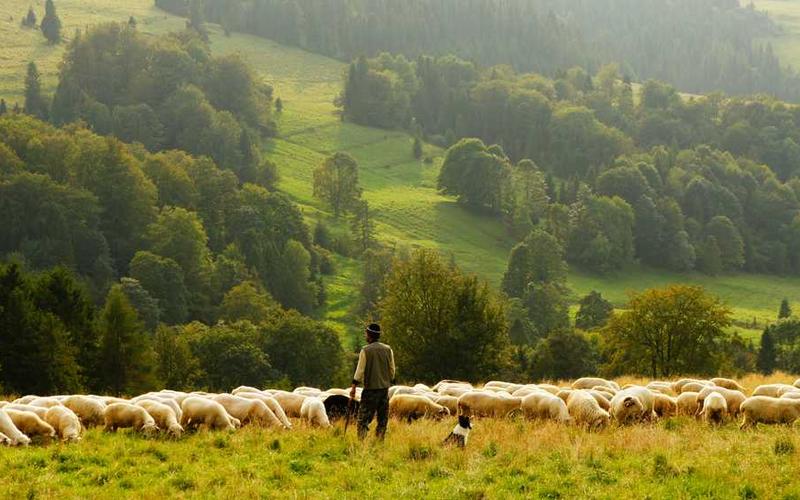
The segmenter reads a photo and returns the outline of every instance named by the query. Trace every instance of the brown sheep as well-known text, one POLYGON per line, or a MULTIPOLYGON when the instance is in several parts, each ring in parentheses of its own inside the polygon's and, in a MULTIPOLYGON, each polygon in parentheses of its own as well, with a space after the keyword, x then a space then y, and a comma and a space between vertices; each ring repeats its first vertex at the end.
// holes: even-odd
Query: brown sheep
POLYGON ((756 396, 748 398, 741 406, 744 418, 740 427, 744 429, 750 428, 757 423, 776 424, 791 424, 800 418, 800 399, 794 399, 774 398, 763 396, 756 396))
POLYGON ((44 420, 54 428, 62 441, 77 441, 81 439, 82 429, 79 418, 73 411, 63 406, 59 405, 50 407, 45 415, 44 420))
POLYGON ((11 419, 15 426, 23 433, 29 437, 33 437, 40 436, 48 440, 56 437, 56 432, 52 426, 40 418, 37 414, 32 412, 4 409, 6 413, 11 419))
POLYGON ((436 403, 430 399, 424 396, 411 394, 400 394, 391 398, 389 402, 389 415, 399 419, 405 419, 410 422, 417 419, 425 417, 432 418, 438 420, 450 415, 449 409, 436 403))

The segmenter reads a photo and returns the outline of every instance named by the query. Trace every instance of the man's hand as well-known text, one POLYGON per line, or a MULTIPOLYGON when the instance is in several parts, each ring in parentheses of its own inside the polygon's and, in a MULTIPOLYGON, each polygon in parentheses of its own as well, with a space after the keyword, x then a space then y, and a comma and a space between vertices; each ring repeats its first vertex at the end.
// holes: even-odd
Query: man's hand
POLYGON ((352 384, 350 392, 350 397, 351 399, 355 399, 356 395, 356 386, 352 384))

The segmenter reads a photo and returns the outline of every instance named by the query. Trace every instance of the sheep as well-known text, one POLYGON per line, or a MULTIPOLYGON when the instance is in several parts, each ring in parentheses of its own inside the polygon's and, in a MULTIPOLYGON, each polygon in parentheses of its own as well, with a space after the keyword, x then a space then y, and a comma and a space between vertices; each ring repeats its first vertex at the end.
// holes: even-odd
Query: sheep
POLYGON ((562 423, 568 423, 573 420, 569 413, 566 404, 562 399, 547 392, 542 391, 535 393, 529 394, 522 399, 521 408, 525 417, 531 419, 536 419, 553 420, 562 423))
POLYGON ((684 389, 685 384, 693 383, 703 385, 710 385, 710 382, 704 380, 688 378, 684 378, 679 380, 672 383, 672 388, 675 393, 680 394, 683 392, 699 392, 699 390, 693 391, 689 391, 688 389, 684 389))
POLYGON ((323 391, 317 388, 307 387, 297 387, 292 392, 306 396, 311 396, 315 397, 320 395, 323 391))
POLYGON ((791 390, 788 388, 794 389, 794 387, 790 385, 786 384, 763 384, 765 385, 760 385, 753 391, 752 396, 765 396, 769 397, 776 398, 780 396, 779 391, 784 390, 791 390))
POLYGON ((647 421, 652 420, 655 416, 654 408, 655 406, 655 398, 654 393, 645 387, 637 386, 631 386, 617 393, 611 401, 612 413, 616 420, 625 423, 632 417, 637 420, 647 421), (628 397, 632 397, 641 404, 641 409, 638 414, 634 413, 639 409, 635 403, 631 403, 628 397), (616 417, 618 413, 620 418, 616 417))
POLYGON ((609 401, 618 391, 616 390, 608 387, 602 386, 595 386, 590 389, 591 390, 596 391, 608 396, 609 401))
POLYGON ((744 415, 740 428, 745 429, 752 427, 758 422, 770 424, 791 424, 800 418, 800 399, 782 398, 775 398, 764 396, 755 396, 749 398, 742 404, 741 409, 744 415))
POLYGON ((62 406, 62 403, 58 399, 51 397, 41 397, 31 400, 28 404, 31 406, 35 406, 45 408, 50 408, 54 406, 62 406))
POLYGON ((426 385, 421 383, 417 383, 414 387, 416 389, 427 393, 434 392, 431 388, 426 385))
POLYGON ((745 393, 745 388, 741 386, 738 382, 732 379, 720 377, 715 377, 710 380, 714 385, 718 387, 722 387, 731 390, 736 390, 745 393))
POLYGON ((285 428, 291 429, 292 425, 282 407, 274 396, 266 393, 240 392, 237 396, 247 399, 254 399, 262 401, 274 414, 285 428))
POLYGON ((698 392, 702 391, 705 387, 713 387, 713 385, 705 383, 699 382, 690 382, 685 384, 681 388, 681 393, 686 392, 698 392))
POLYGON ((108 432, 114 432, 120 428, 132 428, 136 431, 141 432, 148 435, 156 433, 159 429, 154 419, 143 407, 128 403, 112 403, 105 408, 104 413, 104 430, 108 432))
POLYGON ((396 395, 401 394, 418 394, 421 392, 416 389, 412 387, 403 385, 396 385, 391 387, 390 387, 388 391, 388 395, 389 399, 390 399, 396 395))
POLYGON ((423 417, 433 418, 437 420, 450 415, 450 411, 445 407, 434 402, 425 396, 409 394, 399 394, 390 399, 389 404, 389 415, 399 419, 406 419, 410 422, 423 417))
POLYGON ((612 381, 609 381, 601 378, 591 377, 584 377, 578 379, 572 383, 572 389, 591 389, 597 386, 601 386, 606 387, 612 389, 616 391, 620 390, 619 385, 612 381))
POLYGON ((50 407, 45 415, 44 420, 54 428, 62 441, 67 442, 73 442, 81 439, 82 429, 80 421, 77 415, 72 410, 60 405, 50 407))
POLYGON ((470 391, 460 396, 458 400, 458 407, 460 414, 471 416, 498 417, 506 417, 516 410, 520 409, 522 398, 510 396, 501 396, 495 393, 478 391, 470 391))
POLYGON ((23 404, 27 405, 28 404, 32 401, 40 398, 40 396, 34 395, 27 395, 12 401, 12 404, 23 404))
POLYGON ((800 378, 796 380, 793 385, 797 388, 800 389, 800 378))
POLYGON ((798 389, 793 386, 792 386, 787 385, 780 388, 776 391, 776 397, 781 397, 786 394, 793 393, 800 393, 800 389, 798 389))
POLYGON ((9 409, 3 409, 10 418, 19 431, 30 437, 41 436, 48 440, 56 437, 56 432, 52 426, 40 418, 36 413, 9 409))
POLYGON ((158 428, 167 432, 176 438, 180 438, 184 430, 179 424, 175 413, 171 407, 163 403, 150 399, 144 399, 134 403, 138 406, 143 407, 154 420, 158 428))
POLYGON ((4 410, 0 410, 0 433, 2 433, 8 441, 8 444, 12 446, 27 446, 31 442, 30 438, 20 431, 14 424, 11 418, 4 410))
POLYGON ((6 406, 12 403, 9 402, 7 401, 0 401, 0 409, 1 409, 6 406))
POLYGON ((623 389, 612 398, 610 415, 620 424, 625 424, 634 421, 644 420, 645 406, 637 394, 631 392, 627 389, 623 389))
POLYGON ((11 446, 12 444, 11 440, 9 437, 2 433, 0 433, 0 445, 5 446, 11 446))
POLYGON ((650 382, 645 386, 650 390, 655 393, 656 392, 669 396, 676 396, 675 392, 672 388, 672 384, 665 382, 650 382))
POLYGON ((291 392, 281 391, 275 391, 273 396, 278 402, 288 417, 297 418, 301 418, 301 407, 307 396, 291 392))
POLYGON ((431 390, 435 392, 440 392, 439 389, 444 386, 451 385, 459 385, 468 387, 472 389, 472 385, 469 382, 454 380, 445 379, 438 382, 438 383, 431 387, 431 390))
POLYGON ((223 406, 219 403, 210 399, 193 396, 183 400, 181 407, 183 414, 179 424, 186 430, 202 427, 218 430, 228 430, 233 431, 236 427, 232 417, 228 414, 223 406))
POLYGON ((47 408, 37 407, 32 406, 23 404, 13 404, 13 403, 4 407, 3 409, 11 409, 21 411, 26 411, 35 413, 40 418, 44 419, 47 412, 47 408))
POLYGON ((66 397, 62 404, 74 412, 78 417, 84 427, 98 426, 104 424, 104 412, 106 405, 97 400, 85 396, 77 395, 66 397))
POLYGON ((222 405, 229 415, 241 421, 243 425, 249 423, 273 427, 283 427, 283 424, 267 406, 263 401, 244 398, 228 394, 220 394, 211 398, 222 405))
POLYGON ((728 411, 728 406, 725 397, 721 394, 719 392, 713 391, 704 398, 702 409, 699 415, 701 417, 709 424, 718 425, 722 423, 728 411))
POLYGON ((606 427, 610 421, 610 417, 609 413, 601 408, 594 397, 585 391, 581 390, 575 390, 570 393, 565 404, 571 417, 577 424, 585 426, 591 429, 597 429, 606 427))
POLYGON ((551 384, 537 384, 536 387, 550 393, 556 395, 559 391, 563 390, 559 387, 551 384))
POLYGON ((305 419, 312 425, 327 428, 331 426, 323 403, 319 398, 308 397, 303 403, 301 407, 301 418, 305 419))
POLYGON ((180 403, 176 399, 172 399, 168 397, 164 396, 150 396, 149 395, 135 398, 131 400, 132 403, 137 404, 142 401, 152 401, 163 404, 171 408, 175 415, 176 420, 180 421, 182 415, 182 411, 180 407, 180 403))
POLYGON ((609 412, 610 406, 610 399, 612 398, 607 397, 605 393, 591 389, 586 391, 593 396, 597 401, 601 408, 609 412))
POLYGON ((457 397, 460 397, 464 394, 474 391, 474 389, 471 385, 467 384, 444 384, 439 387, 437 391, 439 394, 457 397))
POLYGON ((234 395, 238 395, 241 393, 262 393, 262 391, 261 390, 254 387, 248 386, 240 386, 230 392, 234 395))
POLYGON ((727 389, 723 387, 713 386, 709 386, 700 391, 696 397, 697 399, 697 408, 698 414, 704 406, 704 399, 712 393, 717 393, 725 398, 727 410, 733 417, 738 417, 742 403, 746 400, 746 396, 740 391, 727 389))
POLYGON ((676 401, 678 415, 687 415, 696 416, 700 411, 697 399, 698 392, 683 392, 677 396, 676 401))
POLYGON ((434 402, 448 409, 451 415, 456 415, 458 412, 458 398, 453 396, 439 395, 437 393, 433 393, 430 397, 434 402))
POLYGON ((796 391, 794 392, 788 392, 782 395, 780 399, 793 399, 800 400, 800 391, 796 391))
POLYGON ((677 405, 676 398, 670 396, 660 392, 654 392, 654 410, 657 416, 661 418, 675 416, 677 413, 677 405))

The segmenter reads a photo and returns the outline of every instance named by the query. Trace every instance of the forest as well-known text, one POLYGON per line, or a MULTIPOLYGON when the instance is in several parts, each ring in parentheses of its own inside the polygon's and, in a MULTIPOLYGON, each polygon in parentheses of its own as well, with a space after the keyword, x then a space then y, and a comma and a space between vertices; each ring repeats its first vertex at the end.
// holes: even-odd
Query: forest
POLYGON ((373 56, 388 52, 412 58, 424 55, 442 56, 452 54, 483 66, 507 64, 522 72, 532 71, 552 75, 559 70, 578 65, 594 72, 605 63, 618 62, 625 77, 635 81, 661 79, 687 92, 708 92, 720 90, 734 94, 765 92, 794 101, 800 100, 800 79, 794 70, 781 66, 770 45, 759 40, 780 31, 780 27, 751 4, 742 7, 738 0, 470 0, 455 2, 444 0, 412 0, 400 2, 389 0, 232 0, 200 2, 185 0, 156 0, 156 5, 172 13, 220 24, 227 30, 250 33, 347 61, 362 55, 373 56))
POLYGON ((565 280, 570 266, 603 276, 638 263, 675 272, 800 274, 800 114, 795 106, 768 96, 684 96, 672 85, 654 80, 634 85, 623 64, 565 66, 549 75, 514 69, 525 64, 484 64, 450 55, 356 57, 346 68, 336 104, 341 120, 380 129, 409 131, 420 169, 432 164, 430 143, 443 154, 435 187, 468 211, 491 217, 515 242, 499 290, 434 250, 400 247, 379 237, 372 208, 363 195, 358 161, 348 153, 331 150, 310 175, 314 198, 332 213, 326 222, 311 216, 278 187, 278 168, 262 150, 280 131, 277 122, 284 105, 241 55, 214 55, 205 23, 212 3, 192 2, 184 31, 155 36, 141 34, 134 19, 79 31, 67 44, 55 94, 45 95, 35 61, 27 65, 24 108, 0 108, 0 215, 8 223, 0 233, 0 343, 0 387, 13 392, 65 392, 82 390, 126 394, 160 387, 221 389, 242 384, 331 385, 346 379, 354 357, 321 313, 329 303, 324 277, 337 275, 336 263, 351 258, 361 269, 349 318, 382 320, 389 333, 408 376, 423 380, 452 376, 470 380, 575 377, 590 374, 650 374, 650 368, 616 354, 648 352, 640 333, 654 326, 638 322, 637 310, 659 311, 662 319, 681 313, 700 326, 681 340, 695 349, 662 369, 705 374, 799 369, 800 329, 785 300, 776 323, 765 327, 759 347, 732 331, 731 310, 697 286, 670 286, 633 295, 620 311, 597 291, 573 298, 565 280), (32 368, 43 370, 43 377, 26 377, 32 368))

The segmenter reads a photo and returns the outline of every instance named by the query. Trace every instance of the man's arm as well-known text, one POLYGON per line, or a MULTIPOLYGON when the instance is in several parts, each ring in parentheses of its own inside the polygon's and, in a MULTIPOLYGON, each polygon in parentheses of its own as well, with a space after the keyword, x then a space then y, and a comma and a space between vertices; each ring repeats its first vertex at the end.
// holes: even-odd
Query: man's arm
POLYGON ((394 357, 393 350, 390 349, 390 364, 389 368, 390 374, 390 379, 393 385, 395 384, 396 368, 394 357))
POLYGON ((364 350, 362 349, 359 354, 358 363, 353 377, 350 394, 351 399, 355 397, 356 391, 356 387, 359 383, 363 382, 366 360, 366 356, 364 350))

